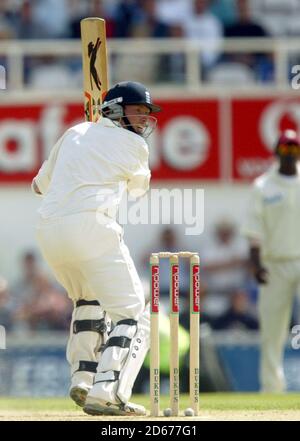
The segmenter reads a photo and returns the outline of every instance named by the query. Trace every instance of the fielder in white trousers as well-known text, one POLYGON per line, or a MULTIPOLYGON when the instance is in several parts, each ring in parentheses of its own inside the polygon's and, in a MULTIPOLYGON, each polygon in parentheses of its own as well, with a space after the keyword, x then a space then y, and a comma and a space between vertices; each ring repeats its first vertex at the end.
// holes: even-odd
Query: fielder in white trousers
POLYGON ((285 391, 286 385, 283 364, 284 347, 288 337, 291 320, 293 303, 300 284, 300 259, 291 260, 265 261, 264 265, 268 273, 268 284, 260 286, 258 309, 260 322, 261 338, 261 359, 260 368, 261 390, 264 392, 275 392, 280 393, 285 391))

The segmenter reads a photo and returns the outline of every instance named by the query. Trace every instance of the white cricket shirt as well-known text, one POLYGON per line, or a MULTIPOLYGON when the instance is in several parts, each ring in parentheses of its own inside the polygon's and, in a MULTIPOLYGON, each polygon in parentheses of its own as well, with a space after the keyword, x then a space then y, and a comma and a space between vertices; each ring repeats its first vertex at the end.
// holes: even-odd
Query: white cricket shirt
POLYGON ((264 174, 254 181, 252 196, 249 207, 248 217, 242 229, 242 233, 250 239, 257 241, 261 248, 263 258, 272 260, 291 259, 300 258, 300 177, 299 168, 297 176, 286 176, 279 174, 278 169, 279 165, 275 164, 264 174))
POLYGON ((44 162, 35 179, 36 183, 43 195, 43 199, 39 212, 42 218, 60 217, 86 211, 109 210, 109 213, 116 213, 124 191, 138 190, 140 196, 149 189, 150 173, 148 162, 149 153, 147 144, 141 136, 122 128, 115 126, 113 122, 107 118, 103 118, 97 123, 84 122, 68 129, 52 149, 48 160, 44 162))

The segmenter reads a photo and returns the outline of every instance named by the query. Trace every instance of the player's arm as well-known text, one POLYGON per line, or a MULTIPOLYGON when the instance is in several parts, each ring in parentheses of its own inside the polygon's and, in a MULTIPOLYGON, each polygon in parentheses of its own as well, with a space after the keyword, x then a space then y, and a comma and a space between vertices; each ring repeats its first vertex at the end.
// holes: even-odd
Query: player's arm
POLYGON ((261 252, 260 245, 255 242, 255 239, 254 241, 250 239, 249 242, 250 242, 250 246, 249 255, 253 270, 256 281, 260 284, 266 284, 268 281, 268 271, 263 265, 261 261, 261 255, 260 257, 261 252))
POLYGON ((268 279, 268 273, 266 269, 263 265, 261 261, 261 249, 263 241, 264 232, 263 223, 263 214, 262 197, 261 193, 257 187, 254 187, 251 197, 249 205, 249 210, 247 219, 242 228, 242 234, 248 239, 249 243, 249 256, 254 276, 256 280, 259 284, 263 284, 267 283, 268 279))
POLYGON ((60 147, 64 136, 62 136, 54 146, 51 151, 49 157, 42 165, 38 173, 32 181, 31 188, 34 193, 38 195, 43 195, 47 192, 51 179, 53 171, 57 158, 60 147))
POLYGON ((150 170, 143 166, 143 164, 139 164, 137 168, 136 172, 133 173, 128 181, 128 192, 134 197, 140 197, 144 195, 149 189, 149 187, 151 176, 150 170))

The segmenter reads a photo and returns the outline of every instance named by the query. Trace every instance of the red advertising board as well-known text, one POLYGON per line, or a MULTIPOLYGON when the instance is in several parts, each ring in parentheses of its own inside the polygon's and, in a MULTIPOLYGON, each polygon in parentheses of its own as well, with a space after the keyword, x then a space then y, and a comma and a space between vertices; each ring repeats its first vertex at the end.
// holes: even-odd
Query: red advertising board
MULTIPOLYGON (((288 128, 300 129, 300 98, 286 98, 282 95, 269 98, 242 98, 163 100, 159 101, 164 111, 158 115, 158 128, 149 141, 150 149, 150 166, 154 180, 201 180, 212 181, 227 180, 246 181, 254 178, 266 170, 272 159, 272 148, 281 129, 288 128)), ((0 105, 0 184, 11 183, 29 183, 43 162, 48 156, 52 147, 63 132, 71 126, 83 120, 83 104, 68 104, 60 102, 43 103, 37 104, 24 104, 0 105)))
MULTIPOLYGON (((150 141, 150 159, 153 179, 210 179, 214 180, 219 178, 219 161, 217 148, 218 136, 218 102, 214 100, 208 101, 191 100, 187 101, 160 101, 164 111, 158 115, 158 129, 150 141)), ((36 173, 42 162, 48 155, 51 148, 62 133, 69 127, 81 121, 83 113, 81 104, 60 104, 55 103, 51 104, 0 106, 0 183, 29 182, 36 173)))
POLYGON ((159 122, 159 127, 155 149, 158 150, 158 159, 151 164, 152 174, 154 179, 197 179, 214 180, 220 178, 219 172, 220 168, 218 150, 219 128, 218 100, 201 100, 180 101, 168 101, 162 102, 163 112, 158 116, 159 122))
POLYGON ((284 98, 240 99, 233 99, 231 119, 232 123, 232 147, 233 169, 233 178, 239 180, 245 180, 252 179, 264 172, 273 160, 273 150, 277 140, 279 131, 288 128, 296 130, 300 129, 300 98, 288 99, 284 98))
POLYGON ((42 104, 16 104, 12 105, 0 105, 0 183, 25 183, 30 182, 35 175, 42 163, 47 157, 52 147, 65 129, 80 119, 82 112, 82 105, 42 104))

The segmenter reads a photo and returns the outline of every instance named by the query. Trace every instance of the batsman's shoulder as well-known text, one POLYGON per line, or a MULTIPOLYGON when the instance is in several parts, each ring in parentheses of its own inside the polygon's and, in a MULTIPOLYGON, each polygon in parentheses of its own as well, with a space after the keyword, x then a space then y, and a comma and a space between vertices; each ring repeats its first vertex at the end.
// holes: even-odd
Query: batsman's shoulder
POLYGON ((131 132, 127 131, 126 135, 127 139, 127 142, 131 149, 132 150, 134 150, 137 154, 142 155, 148 155, 149 153, 149 148, 145 140, 141 136, 131 132))
POLYGON ((96 123, 85 121, 84 121, 70 127, 66 132, 74 132, 82 134, 86 133, 89 129, 96 125, 96 123))
POLYGON ((254 197, 260 199, 262 198, 265 190, 266 184, 266 180, 264 176, 262 175, 255 179, 253 184, 252 191, 254 197))
POLYGON ((253 184, 256 189, 262 189, 272 181, 274 177, 275 174, 276 176, 278 169, 278 164, 276 163, 274 163, 262 174, 255 179, 253 184))
POLYGON ((265 182, 265 180, 266 180, 264 175, 262 175, 258 177, 254 180, 253 184, 254 188, 258 190, 259 189, 263 187, 265 182))

